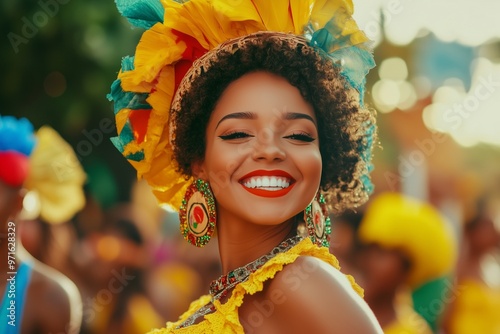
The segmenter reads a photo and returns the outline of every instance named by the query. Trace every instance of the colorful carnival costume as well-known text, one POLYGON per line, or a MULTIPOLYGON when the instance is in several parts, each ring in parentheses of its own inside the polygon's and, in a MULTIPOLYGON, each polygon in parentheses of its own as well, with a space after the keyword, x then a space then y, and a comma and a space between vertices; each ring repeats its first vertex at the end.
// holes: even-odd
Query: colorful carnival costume
MULTIPOLYGON (((179 211, 183 236, 191 243, 200 247, 206 244, 215 230, 215 201, 206 182, 186 176, 180 170, 174 154, 175 134, 182 111, 183 97, 219 60, 221 55, 232 55, 264 40, 280 45, 286 45, 297 51, 296 58, 312 52, 330 61, 331 65, 339 70, 345 90, 355 91, 358 105, 363 105, 365 76, 374 65, 373 57, 367 44, 368 40, 352 19, 353 5, 351 0, 258 0, 224 1, 220 0, 162 1, 153 0, 133 1, 117 0, 118 10, 134 25, 146 29, 133 57, 124 57, 118 78, 113 84, 108 98, 114 102, 118 136, 112 139, 114 144, 137 170, 139 177, 147 180, 159 202, 179 211), (204 201, 203 205, 197 206, 198 201, 204 201)), ((299 234, 283 241, 268 254, 215 280, 210 287, 210 294, 202 297, 193 303, 188 311, 176 323, 168 323, 165 329, 156 330, 152 333, 242 333, 244 328, 239 318, 238 311, 245 297, 263 291, 265 283, 301 256, 309 255, 322 260, 338 270, 338 261, 328 251, 330 225, 324 196, 318 195, 304 211, 305 220, 304 235, 299 234)), ((335 180, 341 187, 353 189, 352 203, 359 204, 365 201, 372 188, 368 175, 371 170, 371 150, 375 133, 374 118, 369 118, 346 135, 356 146, 351 153, 360 157, 359 163, 353 172, 356 176, 356 182, 342 184, 343 180, 335 180)), ((361 289, 351 280, 352 287, 361 295, 361 289)), ((337 200, 343 195, 336 193, 337 200)), ((340 203, 336 209, 343 209, 340 203)))

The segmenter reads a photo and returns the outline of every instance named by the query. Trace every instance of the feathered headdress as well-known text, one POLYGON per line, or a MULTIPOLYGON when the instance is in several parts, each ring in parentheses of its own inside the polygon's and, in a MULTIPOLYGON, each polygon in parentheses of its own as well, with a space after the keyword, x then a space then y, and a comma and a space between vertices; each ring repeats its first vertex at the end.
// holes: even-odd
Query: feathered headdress
MULTIPOLYGON (((204 55, 215 50, 226 41, 263 31, 280 32, 304 37, 308 44, 333 61, 334 66, 339 66, 342 74, 350 86, 358 91, 361 105, 363 100, 366 73, 375 65, 367 44, 368 40, 352 18, 353 5, 351 0, 144 0, 116 0, 118 10, 135 26, 146 29, 137 47, 135 56, 122 58, 122 67, 117 79, 112 85, 108 98, 113 101, 118 134, 112 141, 115 145, 137 170, 139 178, 145 178, 151 186, 160 203, 167 204, 176 209, 180 206, 182 196, 190 182, 178 172, 169 137, 170 109, 184 77, 193 66, 199 66, 195 61, 204 55)), ((359 143, 359 151, 368 166, 367 175, 362 176, 366 191, 372 191, 368 175, 371 168, 369 163, 374 125, 367 124, 368 133, 364 141, 359 143)))

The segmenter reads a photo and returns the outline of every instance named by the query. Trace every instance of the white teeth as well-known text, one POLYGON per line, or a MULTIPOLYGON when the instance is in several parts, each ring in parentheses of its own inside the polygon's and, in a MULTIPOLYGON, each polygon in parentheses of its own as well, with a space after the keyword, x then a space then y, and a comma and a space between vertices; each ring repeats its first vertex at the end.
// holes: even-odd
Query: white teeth
POLYGON ((270 185, 270 181, 268 177, 263 177, 262 182, 262 186, 265 187, 269 187, 270 185))
POLYGON ((248 188, 266 188, 266 190, 278 190, 286 188, 290 185, 290 180, 285 177, 267 176, 263 176, 261 177, 252 177, 244 181, 244 186, 248 188))
POLYGON ((271 179, 270 177, 270 184, 268 184, 272 187, 276 187, 278 186, 278 182, 277 178, 272 177, 271 179))

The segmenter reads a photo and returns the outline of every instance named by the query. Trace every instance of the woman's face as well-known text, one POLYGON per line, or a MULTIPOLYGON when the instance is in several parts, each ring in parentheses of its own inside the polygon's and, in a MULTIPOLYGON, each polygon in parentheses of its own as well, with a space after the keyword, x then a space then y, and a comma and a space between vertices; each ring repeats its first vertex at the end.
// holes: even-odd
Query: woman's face
POLYGON ((312 107, 302 97, 298 89, 291 85, 284 78, 265 72, 253 72, 243 76, 229 85, 220 98, 211 116, 207 127, 205 160, 200 164, 198 176, 209 181, 217 203, 218 219, 237 219, 264 225, 274 225, 286 221, 304 209, 312 200, 319 187, 322 167, 316 118, 312 107))

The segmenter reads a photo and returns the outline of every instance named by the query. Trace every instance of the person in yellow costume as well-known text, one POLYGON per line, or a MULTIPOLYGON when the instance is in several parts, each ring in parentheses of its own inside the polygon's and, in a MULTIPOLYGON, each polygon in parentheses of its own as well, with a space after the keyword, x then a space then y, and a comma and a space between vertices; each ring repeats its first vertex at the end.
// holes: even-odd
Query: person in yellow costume
POLYGON ((111 140, 138 172, 138 176, 148 181, 160 203, 179 211, 181 234, 193 245, 204 246, 216 232, 223 275, 211 283, 208 294, 195 301, 179 319, 151 333, 381 333, 380 327, 361 295, 361 288, 338 270, 338 262, 328 251, 330 227, 327 206, 337 211, 363 204, 370 193, 371 147, 376 132, 374 114, 363 105, 365 75, 374 64, 366 39, 352 18, 354 4, 348 0, 259 0, 123 1, 117 0, 118 9, 134 25, 146 28, 133 57, 125 57, 117 80, 113 83, 109 97, 114 102, 118 136, 111 140))
POLYGON ((432 333, 428 324, 413 308, 409 292, 434 279, 445 276, 454 269, 457 253, 456 241, 452 230, 445 219, 432 205, 399 193, 386 192, 378 195, 369 202, 358 230, 358 236, 363 245, 360 264, 365 291, 365 298, 382 326, 385 334, 423 334, 432 333))
POLYGON ((493 334, 500 333, 500 319, 499 315, 500 305, 500 278, 498 274, 500 267, 498 256, 498 251, 500 247, 500 230, 495 220, 499 218, 500 204, 498 196, 492 196, 488 194, 478 200, 477 207, 473 214, 467 218, 463 228, 463 248, 457 271, 457 281, 455 287, 455 292, 450 300, 450 305, 447 311, 443 327, 444 333, 455 334, 476 333, 493 334), (492 255, 497 254, 496 260, 492 255))

